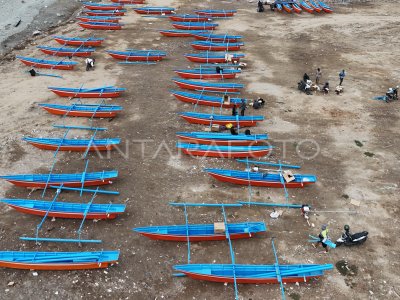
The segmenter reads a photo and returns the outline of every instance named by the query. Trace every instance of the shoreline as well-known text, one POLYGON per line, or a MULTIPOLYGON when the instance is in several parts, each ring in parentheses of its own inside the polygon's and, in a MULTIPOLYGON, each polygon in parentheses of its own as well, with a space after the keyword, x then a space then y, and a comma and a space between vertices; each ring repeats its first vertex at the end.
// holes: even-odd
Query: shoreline
POLYGON ((21 50, 25 48, 27 44, 32 42, 37 38, 49 35, 53 29, 54 30, 70 21, 72 16, 74 16, 79 9, 81 9, 81 4, 77 1, 72 2, 67 0, 57 0, 53 2, 45 2, 44 6, 33 16, 26 16, 28 22, 23 19, 18 16, 13 16, 9 18, 3 23, 8 23, 3 28, 8 27, 9 33, 4 35, 4 39, 0 39, 0 60, 6 60, 13 59, 13 55, 9 55, 15 50, 21 50), (24 26, 24 29, 20 30, 12 30, 16 23, 20 18, 22 23, 18 26, 24 26), (42 33, 33 37, 33 31, 39 30, 42 33), (16 20, 13 24, 11 23, 14 19, 16 20), (25 21, 27 24, 23 24, 25 21))

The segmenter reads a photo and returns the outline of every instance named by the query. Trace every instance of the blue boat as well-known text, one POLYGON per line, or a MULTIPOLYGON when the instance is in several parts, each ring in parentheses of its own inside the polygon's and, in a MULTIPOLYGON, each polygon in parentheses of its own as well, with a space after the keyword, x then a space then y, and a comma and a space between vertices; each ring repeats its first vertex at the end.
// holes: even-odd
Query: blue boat
POLYGON ((119 257, 119 251, 106 251, 84 252, 61 252, 19 251, 0 251, 0 267, 3 267, 17 269, 40 270, 77 270, 90 269, 107 268, 108 266, 117 262, 119 257))
POLYGON ((243 45, 244 47, 244 43, 224 42, 201 41, 200 41, 196 41, 191 43, 191 45, 194 49, 198 50, 209 51, 236 51, 240 50, 243 45))
MULTIPOLYGON (((239 98, 227 98, 230 100, 225 101, 223 97, 213 96, 206 95, 202 93, 201 94, 191 93, 186 92, 182 91, 172 90, 171 93, 179 100, 183 102, 201 105, 217 107, 231 108, 234 106, 240 106, 243 99, 239 98)), ((246 99, 243 100, 247 103, 246 99)))
POLYGON ((21 199, 1 199, 0 202, 4 203, 20 212, 34 215, 43 216, 47 215, 49 217, 59 218, 80 219, 86 218, 87 219, 114 219, 125 211, 126 206, 122 204, 103 204, 93 203, 89 204, 83 203, 57 202, 39 200, 21 199))
POLYGON ((206 51, 208 52, 193 53, 185 54, 183 55, 189 60, 193 62, 200 63, 225 63, 229 61, 234 62, 239 62, 241 58, 244 58, 245 56, 244 54, 230 53, 223 52, 221 53, 210 52, 206 51))
POLYGON ((196 14, 195 15, 191 14, 176 14, 169 16, 169 18, 171 21, 182 22, 197 22, 206 21, 210 20, 210 18, 205 16, 200 16, 196 14))
POLYGON ((209 33, 197 33, 199 34, 195 34, 194 37, 199 40, 209 41, 216 42, 236 42, 241 39, 242 39, 242 36, 240 35, 217 34, 209 33))
POLYGON ((308 1, 310 5, 314 10, 314 11, 318 12, 318 13, 322 11, 322 10, 321 6, 314 1, 312 0, 308 0, 308 1))
POLYGON ((196 34, 205 33, 209 32, 210 31, 200 30, 184 30, 173 29, 169 30, 159 30, 160 33, 165 36, 174 37, 191 37, 196 34))
POLYGON ((101 44, 104 40, 104 38, 100 38, 90 37, 86 38, 78 37, 55 36, 52 37, 59 43, 63 45, 82 46, 100 46, 101 44))
POLYGON ((85 22, 88 21, 108 22, 119 22, 121 19, 121 17, 107 16, 80 16, 76 18, 78 19, 85 22))
POLYGON ((185 30, 214 30, 218 25, 217 23, 201 22, 174 22, 173 21, 172 26, 178 29, 185 30))
POLYGON ((210 168, 205 170, 209 175, 220 181, 225 182, 242 185, 248 185, 264 187, 285 188, 301 188, 309 185, 314 183, 318 180, 315 175, 303 174, 293 174, 292 177, 293 177, 291 181, 286 181, 284 178, 284 172, 282 173, 275 171, 262 172, 256 171, 242 171, 223 169, 216 169, 210 168))
POLYGON ((211 132, 177 132, 176 134, 179 139, 186 142, 190 142, 200 144, 222 145, 229 146, 234 145, 239 146, 254 145, 266 142, 268 138, 268 134, 250 134, 240 133, 236 135, 233 135, 229 133, 211 132))
POLYGON ((323 276, 325 271, 333 269, 333 265, 329 264, 322 265, 312 264, 290 265, 275 265, 277 264, 268 265, 218 264, 188 264, 186 265, 175 265, 174 270, 194 279, 201 280, 225 283, 233 283, 272 284, 277 284, 281 282, 288 283, 308 282, 312 279, 323 276))
POLYGON ((110 98, 119 97, 121 93, 125 91, 125 88, 119 88, 112 86, 106 86, 94 88, 74 88, 60 87, 50 86, 47 88, 56 94, 62 97, 85 98, 110 98))
POLYGON ((152 14, 156 15, 165 14, 172 14, 175 10, 175 8, 169 7, 134 7, 133 9, 136 13, 141 14, 152 14))
POLYGON ((328 13, 332 13, 333 12, 332 8, 323 2, 322 1, 318 1, 318 3, 324 12, 328 13))
POLYGON ((77 139, 55 138, 40 138, 24 137, 23 140, 40 149, 56 151, 106 151, 114 149, 118 145, 120 144, 120 138, 106 139, 77 139))
POLYGON ((252 126, 256 126, 258 122, 263 121, 265 117, 261 116, 238 116, 211 114, 192 112, 183 112, 179 114, 181 117, 190 123, 197 124, 207 125, 209 126, 214 124, 219 125, 223 125, 225 126, 229 124, 233 124, 235 126, 245 127, 252 126))
POLYGON ((179 149, 184 153, 189 155, 207 157, 231 158, 256 157, 261 157, 267 155, 271 151, 273 147, 269 146, 230 146, 210 145, 196 144, 182 143, 178 142, 175 146, 179 149))
MULTIPOLYGON (((162 240, 182 242, 187 242, 188 238, 190 242, 203 241, 227 240, 225 230, 217 231, 214 224, 189 224, 187 225, 173 225, 159 226, 137 227, 132 230, 151 239, 158 240, 162 240)), ((264 222, 247 222, 243 223, 228 223, 228 230, 230 239, 250 238, 254 235, 258 233, 266 232, 267 228, 264 222)))
POLYGON ((218 17, 222 18, 227 17, 231 17, 238 11, 236 10, 217 10, 208 9, 204 10, 195 10, 194 12, 199 15, 201 16, 218 17))
POLYGON ((0 176, 0 178, 18 186, 29 188, 44 188, 52 186, 58 186, 62 185, 65 187, 97 186, 102 185, 112 184, 113 180, 118 177, 118 171, 114 171, 91 172, 86 173, 54 174, 28 174, 8 175, 4 175, 0 176))
POLYGON ((102 118, 110 118, 114 117, 124 109, 120 106, 116 105, 94 104, 79 104, 75 103, 71 105, 53 104, 43 103, 37 104, 50 113, 57 115, 72 116, 79 117, 102 118))
POLYGON ((226 82, 218 83, 213 82, 197 81, 189 80, 178 78, 172 78, 172 79, 180 88, 199 91, 222 92, 239 92, 240 89, 244 88, 244 84, 232 83, 224 83, 226 82))
POLYGON ((303 1, 299 1, 299 4, 302 9, 310 13, 313 13, 314 11, 314 10, 309 4, 302 0, 303 1))
POLYGON ((26 65, 35 67, 40 68, 52 69, 67 70, 72 70, 74 66, 75 66, 79 63, 71 61, 61 61, 47 60, 28 57, 18 56, 15 57, 19 59, 26 65))
POLYGON ((41 46, 37 46, 40 50, 46 54, 58 56, 75 56, 88 57, 92 55, 92 53, 96 50, 93 48, 89 48, 81 47, 77 48, 67 47, 57 47, 41 46))
POLYGON ((82 11, 82 14, 86 14, 90 16, 116 16, 123 15, 128 12, 127 11, 126 9, 108 10, 96 10, 88 9, 82 11))

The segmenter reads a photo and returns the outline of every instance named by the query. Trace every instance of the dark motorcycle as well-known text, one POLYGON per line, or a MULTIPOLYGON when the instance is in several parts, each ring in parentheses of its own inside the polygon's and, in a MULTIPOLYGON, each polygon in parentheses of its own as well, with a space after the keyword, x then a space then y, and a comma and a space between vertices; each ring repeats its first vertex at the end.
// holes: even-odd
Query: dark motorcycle
POLYGON ((342 246, 340 245, 350 246, 363 244, 367 239, 368 237, 368 233, 367 231, 363 231, 363 232, 356 233, 351 235, 344 233, 342 235, 336 242, 336 246, 342 246))

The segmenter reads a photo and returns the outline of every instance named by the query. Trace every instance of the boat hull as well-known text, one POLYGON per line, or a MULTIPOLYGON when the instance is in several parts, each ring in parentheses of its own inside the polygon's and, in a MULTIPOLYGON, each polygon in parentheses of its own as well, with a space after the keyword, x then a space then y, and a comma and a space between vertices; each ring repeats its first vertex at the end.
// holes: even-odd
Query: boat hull
POLYGON ((119 60, 130 61, 159 61, 163 59, 163 56, 159 56, 153 55, 149 56, 143 55, 144 56, 138 55, 133 55, 131 56, 122 54, 112 53, 107 53, 114 58, 119 60))
MULTIPOLYGON (((153 240, 159 240, 179 242, 187 242, 187 237, 183 235, 169 235, 163 234, 149 233, 139 232, 140 234, 153 240)), ((217 241, 226 240, 226 235, 224 234, 213 234, 215 235, 193 236, 189 236, 189 241, 191 242, 210 241, 217 241)), ((258 233, 238 233, 236 234, 230 234, 230 239, 242 239, 254 237, 253 236, 258 233)))
POLYGON ((175 71, 175 72, 179 77, 189 79, 219 79, 217 80, 226 79, 231 79, 236 78, 237 73, 216 73, 212 74, 202 73, 195 73, 179 71, 175 71))
POLYGON ((239 39, 235 38, 226 38, 220 37, 222 38, 215 37, 211 37, 211 38, 207 36, 198 35, 194 34, 193 37, 197 40, 203 41, 218 42, 222 42, 226 43, 228 42, 235 43, 239 42, 239 39))
POLYGON ((98 92, 73 92, 61 90, 52 89, 50 90, 59 96, 64 97, 84 98, 113 98, 118 97, 120 96, 120 92, 106 92, 102 93, 98 92))
POLYGON ((221 46, 205 45, 191 44, 192 48, 197 49, 195 50, 210 51, 237 51, 241 49, 241 46, 235 45, 229 46, 231 45, 221 46))
POLYGON ((268 149, 262 150, 237 152, 235 151, 230 152, 228 151, 220 151, 202 150, 188 149, 182 148, 181 151, 186 154, 188 155, 206 157, 232 158, 258 157, 261 157, 267 155, 271 150, 272 149, 268 149))
POLYGON ((107 268, 111 264, 117 263, 116 261, 104 262, 99 262, 77 263, 46 263, 42 264, 34 263, 27 263, 9 262, 0 260, 0 267, 16 269, 37 270, 75 270, 94 269, 107 268))
POLYGON ((231 108, 234 106, 239 107, 241 103, 237 103, 231 102, 228 104, 224 104, 221 98, 221 102, 219 102, 204 100, 190 97, 174 93, 176 94, 173 94, 177 99, 183 102, 200 105, 215 107, 231 108))
MULTIPOLYGON (((59 186, 63 185, 65 187, 79 187, 79 189, 82 185, 82 182, 78 181, 72 182, 49 182, 46 186, 46 182, 35 182, 27 181, 13 180, 5 180, 17 186, 22 187, 29 188, 33 188, 44 189, 47 185, 47 187, 52 186, 59 186)), ((84 188, 86 186, 98 186, 111 184, 113 183, 112 179, 97 179, 95 180, 86 180, 83 184, 84 188)))
POLYGON ((280 188, 302 188, 313 183, 309 182, 287 182, 283 185, 281 182, 271 181, 263 181, 255 180, 249 179, 251 180, 231 176, 227 176, 211 172, 208 172, 209 175, 220 181, 240 185, 247 185, 263 187, 280 188))
POLYGON ((178 22, 205 22, 210 20, 209 18, 205 17, 197 16, 199 17, 184 17, 171 15, 169 18, 171 21, 178 22))
POLYGON ((144 4, 145 1, 143 0, 112 0, 110 1, 114 3, 129 4, 144 4))
POLYGON ((99 145, 97 146, 95 145, 88 147, 84 145, 75 146, 73 145, 64 146, 60 146, 53 144, 49 144, 33 142, 28 142, 33 146, 43 150, 48 150, 57 151, 55 150, 62 151, 67 151, 82 152, 87 151, 91 152, 96 151, 106 151, 113 150, 116 146, 111 144, 109 145, 99 145))
POLYGON ((124 16, 125 14, 125 12, 119 11, 120 12, 112 11, 95 12, 93 11, 86 11, 84 12, 86 15, 93 16, 124 16))
POLYGON ((230 17, 234 16, 235 13, 233 12, 220 13, 214 12, 204 12, 196 11, 195 13, 201 16, 206 16, 211 18, 213 17, 217 17, 221 18, 226 17, 230 17))
POLYGON ((124 6, 122 5, 112 5, 108 6, 104 5, 95 5, 85 4, 84 6, 86 9, 95 10, 109 11, 113 11, 123 9, 124 6))
POLYGON ((249 127, 256 126, 258 121, 246 120, 247 121, 227 120, 213 120, 200 118, 189 116, 182 115, 180 116, 188 122, 194 124, 208 125, 209 126, 212 124, 222 125, 226 125, 231 123, 235 124, 235 127, 239 122, 240 127, 249 127))
POLYGON ((85 41, 79 41, 69 40, 58 38, 54 38, 54 40, 58 42, 58 43, 63 45, 82 46, 99 46, 102 44, 103 40, 85 41))
POLYGON ((156 10, 150 10, 138 9, 134 9, 135 12, 139 14, 152 15, 166 15, 173 14, 173 11, 168 10, 164 11, 165 10, 160 11, 156 10))
POLYGON ((201 138, 197 138, 189 137, 182 135, 177 134, 179 135, 176 136, 181 140, 187 142, 199 144, 213 145, 224 146, 252 146, 262 144, 264 141, 263 140, 257 141, 241 140, 243 141, 237 140, 220 140, 201 138))
POLYGON ((114 25, 108 25, 94 24, 90 24, 82 22, 78 23, 78 25, 85 29, 102 30, 121 30, 123 26, 118 23, 114 23, 102 22, 105 24, 116 24, 114 25))
POLYGON ((226 87, 220 86, 222 87, 212 86, 204 86, 193 84, 188 83, 186 82, 174 81, 179 87, 183 89, 194 90, 198 91, 199 90, 209 91, 220 92, 238 92, 239 90, 239 88, 233 87, 226 87))
POLYGON ((31 61, 23 60, 25 59, 20 59, 21 62, 28 66, 33 66, 37 68, 53 69, 62 70, 71 70, 73 69, 75 65, 60 65, 41 63, 36 63, 31 61))
POLYGON ((73 56, 82 57, 89 57, 92 55, 92 51, 84 52, 72 52, 62 51, 58 51, 47 49, 40 49, 43 53, 54 56, 65 56, 69 57, 73 56))
POLYGON ((86 111, 88 112, 82 111, 72 111, 61 109, 54 108, 50 107, 43 107, 43 110, 44 109, 50 113, 56 115, 66 115, 72 117, 84 117, 105 118, 111 118, 116 117, 116 116, 118 112, 117 111, 103 112, 99 112, 93 113, 93 111, 86 111))
POLYGON ((185 30, 214 30, 216 26, 210 25, 199 26, 193 25, 174 24, 173 24, 172 24, 176 29, 185 30))
MULTIPOLYGON (((187 55, 185 56, 189 61, 199 63, 226 63, 227 61, 225 57, 209 57, 191 56, 187 55)), ((238 58, 234 58, 233 57, 232 62, 239 62, 240 60, 239 56, 238 58)))

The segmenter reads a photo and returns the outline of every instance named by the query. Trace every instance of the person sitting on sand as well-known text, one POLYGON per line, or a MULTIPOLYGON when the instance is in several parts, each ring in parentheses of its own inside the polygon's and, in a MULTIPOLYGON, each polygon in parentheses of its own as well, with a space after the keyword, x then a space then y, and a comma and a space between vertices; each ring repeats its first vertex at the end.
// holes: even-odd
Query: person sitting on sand
POLYGON ((88 59, 87 57, 85 61, 86 65, 86 71, 88 71, 93 68, 94 68, 95 59, 93 58, 88 57, 88 59))
POLYGON ((329 82, 326 82, 322 89, 322 90, 324 94, 328 94, 329 92, 329 82))

